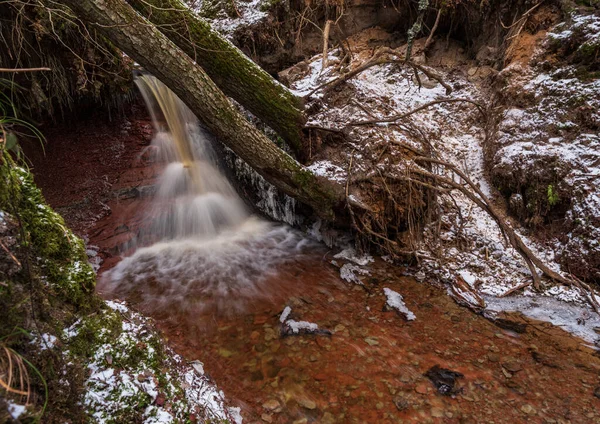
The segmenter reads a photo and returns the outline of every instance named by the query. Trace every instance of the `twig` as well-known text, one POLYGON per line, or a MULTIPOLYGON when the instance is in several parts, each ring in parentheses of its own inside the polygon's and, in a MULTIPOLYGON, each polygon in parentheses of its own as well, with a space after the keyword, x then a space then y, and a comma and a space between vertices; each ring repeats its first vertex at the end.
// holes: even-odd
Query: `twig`
POLYGON ((435 22, 427 39, 424 46, 423 51, 426 52, 430 46, 433 40, 433 37, 438 26, 442 12, 442 8, 441 6, 438 10, 435 22))
POLYGON ((393 122, 398 120, 403 119, 415 113, 419 112, 432 106, 436 104, 445 103, 466 102, 475 105, 482 114, 482 115, 486 116, 484 109, 482 105, 476 102, 469 99, 461 98, 455 99, 441 99, 432 101, 424 104, 408 112, 392 116, 387 118, 375 119, 353 122, 347 124, 346 126, 358 126, 375 124, 380 123, 386 123, 393 122))
POLYGON ((40 67, 36 68, 0 68, 0 72, 7 73, 18 73, 29 72, 46 71, 50 71, 53 69, 46 67, 40 67))
POLYGON ((331 25, 332 25, 333 21, 329 20, 327 20, 323 33, 323 51, 322 64, 322 68, 321 72, 323 72, 327 66, 328 48, 328 42, 331 25))

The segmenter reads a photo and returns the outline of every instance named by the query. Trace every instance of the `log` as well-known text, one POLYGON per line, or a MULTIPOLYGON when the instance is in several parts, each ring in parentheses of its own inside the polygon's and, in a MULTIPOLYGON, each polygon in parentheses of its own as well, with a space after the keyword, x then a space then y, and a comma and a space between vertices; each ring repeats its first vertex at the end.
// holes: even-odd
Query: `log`
POLYGON ((119 48, 159 79, 179 96, 215 136, 268 181, 287 194, 312 207, 316 214, 326 219, 332 219, 336 208, 342 204, 343 188, 339 185, 318 177, 277 146, 240 114, 236 108, 203 70, 185 53, 123 0, 60 0, 59 2, 71 8, 80 18, 93 26, 119 48))
POLYGON ((210 24, 197 15, 179 0, 128 0, 128 3, 202 67, 219 88, 227 95, 235 100, 278 133, 286 141, 297 157, 303 157, 303 136, 302 129, 306 119, 303 110, 303 102, 288 89, 273 78, 224 37, 211 28, 210 24))

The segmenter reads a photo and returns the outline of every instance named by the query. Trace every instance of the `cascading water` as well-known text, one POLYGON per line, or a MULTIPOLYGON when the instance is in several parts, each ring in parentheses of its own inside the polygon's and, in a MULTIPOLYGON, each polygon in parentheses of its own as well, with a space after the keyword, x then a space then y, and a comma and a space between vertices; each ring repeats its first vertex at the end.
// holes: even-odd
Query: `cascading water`
POLYGON ((226 179, 215 167, 214 154, 209 141, 201 132, 197 119, 173 92, 153 76, 144 75, 137 78, 136 82, 149 108, 157 134, 154 138, 152 147, 157 151, 159 160, 168 163, 160 180, 154 207, 150 213, 154 223, 150 229, 151 235, 161 240, 188 237, 206 238, 213 237, 224 230, 233 228, 248 218, 248 214, 242 201, 226 179))
POLYGON ((101 288, 107 295, 129 300, 145 312, 161 318, 168 317, 178 320, 206 312, 226 313, 243 310, 251 300, 270 298, 277 290, 276 267, 303 252, 312 243, 287 226, 274 225, 251 215, 232 186, 218 169, 210 138, 203 133, 196 118, 180 99, 156 78, 144 74, 136 79, 152 117, 156 132, 151 148, 155 153, 156 160, 165 163, 164 171, 159 181, 152 207, 146 211, 148 226, 141 231, 136 251, 104 275, 101 288), (148 240, 155 244, 143 246, 148 240))

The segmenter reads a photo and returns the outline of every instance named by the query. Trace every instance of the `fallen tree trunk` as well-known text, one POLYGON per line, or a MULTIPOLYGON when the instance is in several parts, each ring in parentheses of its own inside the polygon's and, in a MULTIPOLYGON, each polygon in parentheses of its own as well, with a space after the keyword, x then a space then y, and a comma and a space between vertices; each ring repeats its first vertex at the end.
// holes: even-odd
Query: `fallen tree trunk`
POLYGON ((312 207, 317 214, 328 219, 333 218, 335 209, 343 199, 343 187, 319 178, 278 147, 240 114, 230 101, 201 68, 152 24, 147 21, 123 0, 60 0, 84 20, 92 25, 118 47, 152 73, 177 94, 220 141, 230 148, 268 181, 287 194, 312 207))
POLYGON ((136 10, 154 24, 157 28, 203 68, 210 77, 224 93, 234 99, 278 133, 298 156, 303 156, 302 127, 305 122, 302 101, 246 56, 236 47, 217 32, 205 21, 200 18, 179 0, 127 0, 136 10))

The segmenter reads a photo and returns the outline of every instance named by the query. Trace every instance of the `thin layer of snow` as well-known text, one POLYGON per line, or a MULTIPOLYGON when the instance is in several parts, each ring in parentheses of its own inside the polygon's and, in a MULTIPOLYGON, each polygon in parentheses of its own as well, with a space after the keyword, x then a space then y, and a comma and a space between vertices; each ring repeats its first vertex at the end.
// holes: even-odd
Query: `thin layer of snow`
POLYGON ((26 409, 26 405, 22 405, 15 403, 14 403, 10 400, 7 399, 8 411, 11 416, 14 420, 18 420, 20 416, 24 413, 26 409))
MULTIPOLYGON (((252 0, 248 1, 236 2, 235 5, 236 11, 242 16, 236 17, 230 17, 221 10, 214 19, 204 19, 208 20, 213 28, 227 36, 231 36, 240 28, 250 27, 255 24, 259 23, 267 17, 268 13, 259 9, 263 0, 252 0)), ((188 3, 192 3, 191 7, 195 12, 199 12, 202 9, 203 1, 193 1, 187 0, 188 3)))
MULTIPOLYGON (((151 363, 157 353, 150 344, 153 334, 148 328, 148 323, 142 316, 129 310, 123 302, 110 301, 106 303, 111 310, 125 316, 119 336, 113 340, 109 340, 97 347, 88 365, 89 377, 85 383, 86 391, 84 395, 83 403, 96 423, 110 422, 125 409, 134 405, 139 396, 147 396, 152 404, 143 412, 144 424, 179 422, 197 407, 206 413, 206 418, 217 421, 232 419, 233 414, 237 417, 234 422, 241 422, 239 410, 233 411, 225 405, 223 393, 204 375, 203 367, 195 363, 186 364, 181 357, 168 349, 166 353, 169 371, 162 376, 167 383, 159 385, 158 376, 154 374, 151 363), (145 344, 145 357, 138 360, 134 366, 130 365, 123 367, 120 358, 127 358, 128 352, 141 344, 145 344), (160 392, 174 399, 168 409, 154 403, 160 392), (183 388, 184 394, 183 398, 178 398, 176 387, 183 388)), ((79 320, 63 332, 65 339, 76 337, 83 322, 79 320)), ((99 337, 107 333, 103 330, 99 329, 99 337)))
MULTIPOLYGON (((391 156, 400 155, 390 146, 401 143, 415 149, 424 149, 423 143, 411 135, 410 129, 418 128, 426 137, 437 158, 456 164, 486 196, 494 195, 485 167, 483 146, 486 134, 480 112, 474 106, 462 102, 437 104, 392 125, 385 123, 370 127, 346 127, 347 123, 390 116, 410 111, 432 100, 465 98, 485 104, 486 99, 466 75, 441 69, 435 69, 444 80, 455 88, 449 96, 442 85, 421 75, 422 87, 418 86, 412 70, 399 68, 395 64, 369 68, 346 82, 353 101, 333 101, 322 97, 322 90, 317 91, 310 97, 326 104, 309 119, 309 124, 330 129, 350 131, 348 146, 336 159, 318 157, 309 169, 332 180, 345 181, 346 170, 353 157, 353 174, 372 172, 374 162, 381 172, 389 172, 396 162, 385 157, 379 162, 379 152, 385 147, 391 156)), ((505 112, 499 127, 500 161, 515 167, 516 161, 529 161, 540 157, 543 165, 553 156, 566 163, 575 163, 582 171, 567 177, 574 181, 586 177, 588 182, 587 191, 573 206, 568 216, 585 223, 591 212, 600 213, 600 199, 597 188, 590 187, 600 173, 600 137, 596 134, 579 134, 574 141, 544 132, 553 122, 560 128, 569 128, 574 125, 561 111, 564 105, 545 100, 568 92, 580 93, 596 116, 600 108, 600 80, 582 82, 574 76, 574 69, 559 72, 526 75, 523 83, 539 104, 535 110, 510 109, 505 112)), ((473 290, 484 294, 499 296, 532 277, 518 252, 508 245, 496 223, 489 215, 460 193, 454 191, 451 196, 443 194, 438 197, 441 209, 442 225, 431 225, 424 231, 429 244, 420 250, 422 267, 418 274, 422 278, 434 278, 452 286, 459 275, 473 290), (430 246, 443 253, 441 260, 431 260, 430 246)), ((320 85, 337 77, 338 53, 331 51, 328 69, 322 69, 322 57, 318 55, 310 59, 302 77, 290 83, 297 95, 305 96, 320 85)), ((555 240, 542 245, 528 238, 522 229, 517 229, 527 246, 553 269, 559 272, 560 268, 556 260, 563 247, 555 240)), ((582 304, 586 300, 573 289, 547 287, 544 296, 582 304)), ((340 274, 345 281, 361 284, 360 276, 369 273, 354 262, 342 263, 340 274)), ((596 18, 575 18, 576 25, 594 27, 596 18)), ((456 179, 451 173, 440 167, 433 172, 456 179)), ((350 260, 341 254, 333 263, 339 267, 339 259, 350 260)), ((405 173, 401 160, 396 172, 405 173)), ((569 239, 576 241, 580 235, 572 234, 569 239)), ((599 241, 590 248, 600 248, 599 241)))
POLYGON ((594 329, 600 327, 600 317, 588 308, 582 306, 566 303, 550 297, 538 296, 513 296, 502 298, 491 296, 484 296, 487 306, 487 311, 492 312, 509 311, 520 312, 533 319, 550 322, 555 325, 591 343, 598 341, 599 336, 594 329))
POLYGON ((402 295, 388 288, 384 288, 383 290, 387 300, 386 304, 391 308, 397 311, 405 316, 407 321, 411 321, 416 319, 415 314, 409 310, 403 300, 402 295))

